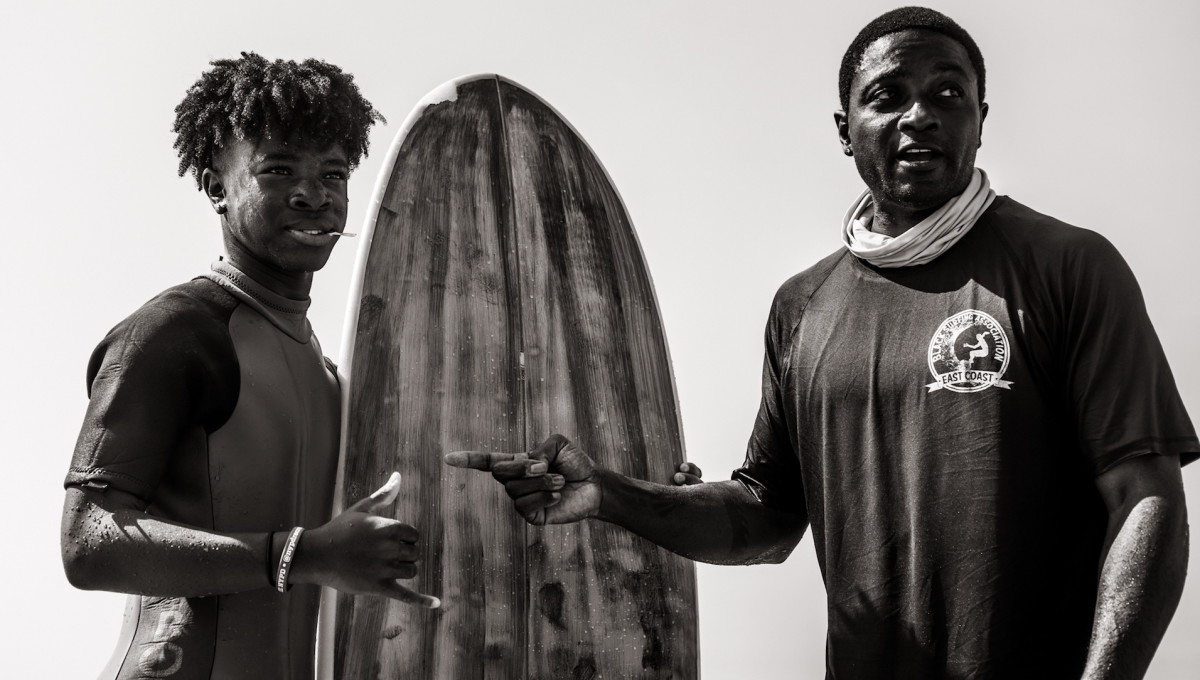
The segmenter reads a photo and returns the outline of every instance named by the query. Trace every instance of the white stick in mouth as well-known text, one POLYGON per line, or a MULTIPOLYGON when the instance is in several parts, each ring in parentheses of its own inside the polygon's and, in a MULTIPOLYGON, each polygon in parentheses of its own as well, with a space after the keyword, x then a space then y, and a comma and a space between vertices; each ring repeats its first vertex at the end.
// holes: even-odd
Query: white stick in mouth
POLYGON ((343 237, 354 237, 358 235, 357 233, 339 232, 328 231, 310 230, 292 229, 292 231, 312 236, 343 237))

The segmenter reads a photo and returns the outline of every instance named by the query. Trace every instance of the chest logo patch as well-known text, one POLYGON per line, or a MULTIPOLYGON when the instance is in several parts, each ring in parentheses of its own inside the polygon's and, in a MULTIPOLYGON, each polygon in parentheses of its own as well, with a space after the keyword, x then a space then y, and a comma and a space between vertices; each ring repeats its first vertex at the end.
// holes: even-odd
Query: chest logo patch
POLYGON ((941 323, 930 342, 928 353, 928 365, 936 381, 925 386, 931 392, 944 389, 959 393, 978 392, 993 386, 1009 390, 1012 383, 1001 379, 1009 365, 1010 345, 1004 329, 992 316, 977 310, 965 310, 950 317, 941 323))

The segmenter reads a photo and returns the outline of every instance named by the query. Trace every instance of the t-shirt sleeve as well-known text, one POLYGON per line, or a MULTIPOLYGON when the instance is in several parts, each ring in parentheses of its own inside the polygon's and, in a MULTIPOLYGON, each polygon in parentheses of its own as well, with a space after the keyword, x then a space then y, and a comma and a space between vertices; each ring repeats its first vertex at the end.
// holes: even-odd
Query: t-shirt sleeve
POLYGON ((116 488, 150 502, 173 452, 190 429, 205 428, 210 430, 227 416, 236 397, 237 363, 226 331, 215 321, 197 312, 150 303, 113 329, 93 352, 88 369, 89 402, 65 485, 99 485, 116 488))
POLYGON ((1195 430, 1186 411, 1159 340, 1150 321, 1138 283, 1124 259, 1103 236, 1085 231, 1078 245, 1066 254, 1066 284, 1062 291, 1065 308, 1063 334, 1069 398, 1075 416, 1081 448, 1087 456, 1095 474, 1101 474, 1121 462, 1140 455, 1154 454, 1179 456, 1183 465, 1196 459, 1200 453, 1195 430))
POLYGON ((805 503, 798 455, 789 433, 786 417, 784 387, 786 343, 791 337, 791 324, 783 320, 780 313, 781 299, 778 295, 767 323, 762 379, 762 397, 742 467, 734 471, 732 479, 742 483, 760 502, 773 509, 796 514, 805 514, 805 503))

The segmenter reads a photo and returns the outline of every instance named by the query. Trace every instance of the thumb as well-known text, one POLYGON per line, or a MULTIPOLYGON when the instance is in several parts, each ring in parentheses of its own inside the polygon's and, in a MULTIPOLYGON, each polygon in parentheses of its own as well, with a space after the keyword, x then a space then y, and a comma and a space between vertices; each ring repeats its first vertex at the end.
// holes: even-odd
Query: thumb
POLYGON ((374 513, 394 502, 398 495, 401 479, 401 475, 397 472, 393 472, 385 484, 369 496, 352 505, 347 511, 355 511, 369 513, 374 513))

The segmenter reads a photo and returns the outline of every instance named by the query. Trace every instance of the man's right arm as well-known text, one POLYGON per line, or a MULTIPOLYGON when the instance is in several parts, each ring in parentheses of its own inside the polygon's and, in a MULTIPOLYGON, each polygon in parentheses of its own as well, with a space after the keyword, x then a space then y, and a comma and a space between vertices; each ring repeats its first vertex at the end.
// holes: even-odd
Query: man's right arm
POLYGON ((750 564, 783 561, 799 542, 808 524, 805 517, 773 509, 761 503, 741 482, 729 481, 683 486, 668 486, 632 479, 596 466, 591 459, 566 438, 556 434, 528 454, 508 454, 461 452, 446 454, 447 464, 492 472, 494 478, 503 484, 519 513, 532 524, 559 524, 594 518, 617 524, 665 548, 690 559, 718 564, 750 564))
POLYGON ((142 510, 136 497, 115 489, 101 489, 73 486, 66 490, 61 532, 62 559, 68 580, 77 588, 162 596, 200 596, 244 591, 265 586, 269 581, 267 533, 224 534, 202 530, 149 515, 142 510))
POLYGON ((694 560, 717 564, 781 563, 801 540, 807 524, 805 518, 771 509, 759 502, 741 482, 730 480, 683 487, 665 486, 631 478, 606 470, 600 470, 603 502, 596 518, 617 524, 671 551, 694 560))
MULTIPOLYGON (((61 551, 67 577, 76 587, 159 596, 188 596, 238 592, 268 586, 288 534, 263 532, 231 534, 170 520, 145 512, 180 441, 197 428, 212 431, 220 427, 238 399, 238 360, 220 317, 188 295, 173 293, 161 296, 118 325, 98 347, 88 367, 89 403, 65 484, 66 493, 61 526, 61 551)), ((383 488, 320 527, 311 527, 300 538, 289 583, 319 583, 350 592, 373 593, 429 604, 433 601, 403 589, 394 580, 414 576, 416 530, 399 522, 374 513, 394 500, 399 486, 398 475, 383 488)))
MULTIPOLYGON (((136 497, 113 489, 102 490, 73 486, 68 488, 63 512, 61 542, 64 567, 69 581, 78 588, 148 595, 184 597, 234 593, 265 587, 273 582, 274 570, 284 549, 287 532, 227 534, 177 523, 145 513, 136 497)), ((426 607, 438 607, 438 598, 415 593, 396 582, 416 576, 418 532, 409 525, 375 514, 395 501, 399 490, 400 475, 395 474, 382 488, 323 525, 301 535, 288 582, 317 584, 356 594, 375 594, 426 607)))

